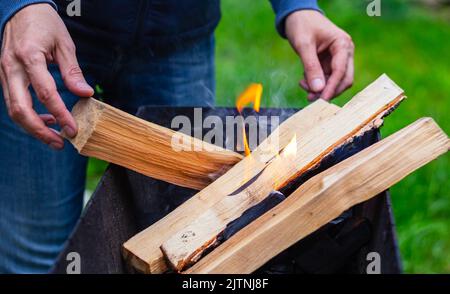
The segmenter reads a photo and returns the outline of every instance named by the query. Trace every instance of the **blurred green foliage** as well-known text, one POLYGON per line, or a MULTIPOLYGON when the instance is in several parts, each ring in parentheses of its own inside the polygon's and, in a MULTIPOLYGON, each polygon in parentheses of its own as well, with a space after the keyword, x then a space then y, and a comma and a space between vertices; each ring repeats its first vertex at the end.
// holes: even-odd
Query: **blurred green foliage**
MULTIPOLYGON (((385 122, 382 132, 383 136, 387 136, 423 116, 432 116, 446 132, 450 133, 449 115, 450 97, 450 31, 448 10, 433 11, 423 6, 416 6, 405 0, 382 0, 382 17, 369 17, 366 13, 366 6, 369 1, 329 0, 320 3, 327 16, 351 35, 356 45, 355 66, 355 82, 353 87, 334 101, 341 106, 351 97, 381 74, 386 73, 405 90, 408 98, 385 122)), ((297 86, 303 72, 300 62, 285 40, 280 39, 274 28, 274 17, 268 0, 222 0, 223 17, 216 34, 217 50, 216 64, 217 84, 217 104, 229 106, 234 105, 235 98, 250 82, 261 82, 264 86, 263 106, 282 107, 301 107, 307 105, 305 93, 297 86)), ((411 273, 450 273, 450 183, 449 178, 450 156, 446 155, 409 176, 391 189, 401 252, 405 271, 411 273)), ((88 172, 88 189, 93 190, 106 164, 97 161, 91 161, 88 172)))

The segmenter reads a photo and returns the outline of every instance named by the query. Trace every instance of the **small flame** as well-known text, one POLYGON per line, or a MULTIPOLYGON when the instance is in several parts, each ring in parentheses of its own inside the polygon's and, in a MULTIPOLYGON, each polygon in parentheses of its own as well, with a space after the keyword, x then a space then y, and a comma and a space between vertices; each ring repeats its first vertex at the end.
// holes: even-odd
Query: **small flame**
MULTIPOLYGON (((244 107, 253 102, 253 108, 257 113, 260 109, 260 103, 263 90, 262 84, 254 83, 248 86, 237 98, 236 103, 236 107, 239 113, 241 114, 244 107)), ((245 125, 243 125, 243 137, 245 152, 246 157, 251 154, 251 150, 250 150, 245 129, 245 125)))
POLYGON ((251 153, 251 152, 248 142, 246 133, 245 128, 245 126, 243 126, 243 139, 245 154, 245 156, 249 156, 251 153))
POLYGON ((241 113, 244 107, 249 104, 253 102, 253 109, 257 112, 259 112, 260 108, 260 102, 263 90, 263 88, 261 84, 256 83, 252 83, 239 95, 236 101, 236 107, 240 114, 241 113))
POLYGON ((283 151, 282 156, 285 158, 293 158, 296 156, 297 152, 297 143, 296 136, 294 133, 294 135, 290 142, 286 146, 283 151))

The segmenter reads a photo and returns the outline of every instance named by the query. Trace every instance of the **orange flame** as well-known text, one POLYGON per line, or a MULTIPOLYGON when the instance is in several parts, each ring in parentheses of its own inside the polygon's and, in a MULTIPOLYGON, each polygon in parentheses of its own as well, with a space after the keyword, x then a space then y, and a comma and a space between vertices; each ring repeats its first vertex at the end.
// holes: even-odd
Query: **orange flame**
POLYGON ((260 102, 263 90, 262 84, 252 83, 239 95, 236 101, 236 107, 240 114, 241 113, 244 107, 249 104, 253 102, 253 109, 257 112, 259 112, 260 106, 260 102))
MULTIPOLYGON (((258 113, 260 109, 260 103, 262 95, 263 89, 262 85, 257 83, 251 83, 237 98, 236 103, 236 107, 239 113, 241 113, 245 106, 253 102, 253 109, 258 113)), ((250 150, 245 129, 245 125, 243 125, 243 137, 245 152, 246 157, 251 154, 251 150, 250 150)))
POLYGON ((246 133, 245 128, 245 126, 243 126, 243 131, 242 129, 243 135, 243 139, 245 154, 245 156, 249 156, 251 153, 251 152, 248 142, 246 133))

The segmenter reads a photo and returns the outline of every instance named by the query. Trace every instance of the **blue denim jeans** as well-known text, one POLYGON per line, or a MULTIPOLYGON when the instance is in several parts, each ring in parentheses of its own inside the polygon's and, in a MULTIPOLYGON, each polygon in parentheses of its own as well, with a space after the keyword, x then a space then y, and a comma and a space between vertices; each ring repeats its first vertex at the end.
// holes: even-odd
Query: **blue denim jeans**
MULTIPOLYGON (((11 121, 8 115, 2 94, 0 94, 0 262, 0 273, 42 273, 50 269, 68 236, 73 229, 82 210, 82 200, 85 187, 85 179, 87 159, 77 154, 73 147, 67 141, 63 151, 55 151, 31 137, 11 121)), ((162 48, 156 50, 142 46, 112 46, 75 38, 79 62, 90 85, 100 85, 103 90, 102 96, 105 101, 133 114, 140 105, 208 106, 214 104, 214 40, 211 36, 201 40, 166 50, 162 48)), ((56 65, 50 65, 49 69, 57 84, 58 91, 70 110, 78 99, 65 88, 56 65)), ((41 114, 47 112, 32 92, 36 111, 41 114)))

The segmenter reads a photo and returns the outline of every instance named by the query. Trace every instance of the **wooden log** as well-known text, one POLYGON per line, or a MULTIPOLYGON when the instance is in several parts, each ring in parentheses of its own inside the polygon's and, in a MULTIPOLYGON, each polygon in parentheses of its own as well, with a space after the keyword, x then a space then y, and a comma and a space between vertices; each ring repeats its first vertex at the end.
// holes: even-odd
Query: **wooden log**
POLYGON ((98 158, 133 170, 156 179, 163 180, 181 186, 201 190, 244 157, 240 154, 203 142, 203 141, 143 120, 92 98, 80 100, 74 107, 72 113, 78 125, 79 129, 77 136, 70 140, 80 154, 98 158), (176 134, 178 140, 172 140, 176 134))
POLYGON ((369 199, 387 189, 417 169, 446 152, 450 149, 450 141, 447 136, 431 118, 425 118, 418 121, 312 178, 305 183, 280 204, 240 231, 193 266, 185 273, 212 273, 216 274, 245 273, 251 273, 260 267, 276 255, 337 217, 343 212, 355 205, 369 199))
POLYGON ((243 183, 263 170, 266 165, 266 159, 274 156, 290 142, 293 137, 302 138, 317 124, 321 121, 333 116, 340 108, 323 100, 318 100, 287 119, 254 150, 251 155, 246 157, 227 172, 227 176, 222 176, 213 183, 184 203, 168 215, 151 226, 133 237, 123 245, 123 254, 126 261, 139 272, 148 273, 162 273, 168 269, 159 246, 172 235, 194 220, 197 215, 210 207, 224 196, 239 188, 243 183))
MULTIPOLYGON (((222 199, 210 208, 198 214, 195 220, 174 234, 161 245, 161 249, 170 264, 175 270, 180 271, 197 261, 202 255, 204 251, 215 244, 219 234, 226 228, 227 224, 241 216, 243 212, 261 201, 269 195, 271 191, 281 189, 295 178, 314 167, 324 158, 346 142, 368 130, 380 125, 384 116, 389 113, 404 98, 403 91, 385 75, 378 79, 357 95, 331 118, 317 125, 308 133, 294 142, 292 146, 286 147, 266 165, 263 171, 249 181, 230 193, 224 193, 218 190, 213 192, 221 195, 222 199)), ((186 214, 192 215, 192 212, 185 210, 186 214)))

